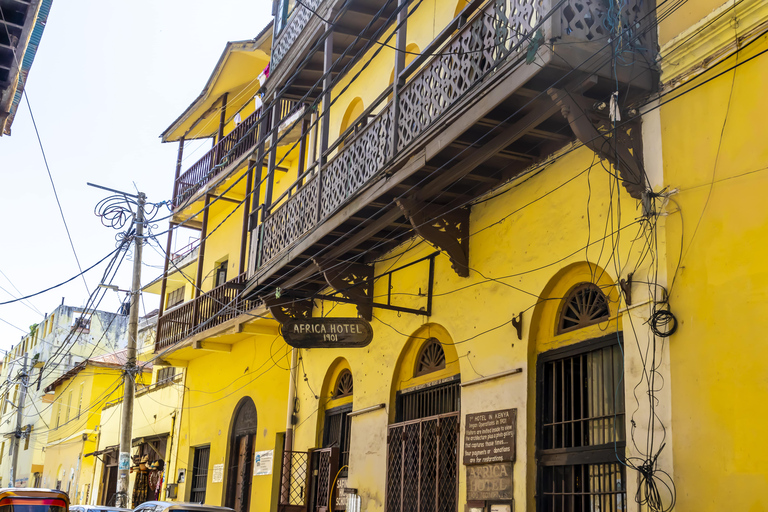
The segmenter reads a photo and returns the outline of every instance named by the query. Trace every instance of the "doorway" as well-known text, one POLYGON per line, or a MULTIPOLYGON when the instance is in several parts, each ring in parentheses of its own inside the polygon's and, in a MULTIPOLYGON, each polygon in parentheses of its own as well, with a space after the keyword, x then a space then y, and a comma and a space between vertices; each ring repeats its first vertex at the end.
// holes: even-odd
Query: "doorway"
POLYGON ((252 465, 254 446, 254 441, 257 429, 257 414, 254 402, 250 397, 243 397, 235 410, 229 449, 229 462, 227 470, 227 481, 226 506, 233 508, 237 512, 248 512, 249 508, 252 474, 252 465))

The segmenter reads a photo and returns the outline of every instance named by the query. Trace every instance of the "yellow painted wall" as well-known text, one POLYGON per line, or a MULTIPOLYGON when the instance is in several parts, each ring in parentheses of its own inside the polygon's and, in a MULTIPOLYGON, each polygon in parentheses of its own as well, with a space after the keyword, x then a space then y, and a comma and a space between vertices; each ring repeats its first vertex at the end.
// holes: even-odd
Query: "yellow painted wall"
MULTIPOLYGON (((174 380, 159 386, 152 386, 149 391, 138 393, 135 401, 132 434, 134 439, 165 434, 169 434, 166 453, 164 459, 166 463, 164 479, 168 481, 175 471, 175 461, 178 449, 178 438, 180 411, 183 395, 183 380, 182 369, 177 369, 177 374, 174 380)), ((119 445, 122 405, 122 401, 117 401, 104 408, 102 412, 99 430, 98 449, 103 450, 109 446, 119 445)), ((92 488, 93 492, 90 504, 104 504, 97 501, 101 493, 104 466, 100 460, 95 460, 92 488)), ((136 474, 129 475, 128 496, 132 494, 136 474)), ((164 486, 160 496, 161 500, 165 495, 164 486)), ((137 447, 132 451, 137 453, 137 447)), ((155 376, 158 370, 154 369, 155 376)))
MULTIPOLYGON (((768 79, 768 57, 762 55, 661 108, 665 184, 680 190, 670 207, 667 234, 669 253, 666 267, 672 286, 671 304, 680 321, 680 331, 670 339, 675 447, 674 457, 679 510, 767 510, 768 496, 759 490, 768 487, 768 470, 763 462, 768 443, 757 426, 768 421, 765 408, 758 405, 768 401, 768 383, 765 376, 766 345, 761 342, 767 300, 768 276, 763 257, 768 229, 768 215, 763 192, 768 185, 768 148, 765 143, 765 120, 768 115, 768 102, 764 93, 768 79)), ((768 49, 765 36, 740 53, 738 63, 768 49)), ((735 56, 694 81, 693 85, 737 63, 735 56)), ((733 37, 732 29, 724 33, 722 43, 733 37)))
MULTIPOLYGON (((224 505, 224 489, 229 476, 225 471, 224 482, 213 482, 213 465, 228 464, 229 440, 236 406, 246 395, 253 400, 257 413, 258 429, 254 449, 258 451, 275 449, 278 433, 285 432, 285 424, 290 356, 285 344, 274 336, 251 336, 232 345, 231 352, 202 351, 201 357, 189 360, 185 385, 184 408, 181 419, 177 468, 186 470, 186 482, 179 485, 179 500, 188 499, 192 477, 193 447, 210 444, 210 459, 205 504, 224 505)), ((279 473, 279 461, 275 461, 272 476, 253 476, 251 491, 251 512, 271 511, 272 488, 279 473)))
MULTIPOLYGON (((99 367, 89 364, 73 378, 65 381, 57 386, 54 399, 51 429, 48 433, 48 441, 45 451, 45 466, 43 474, 43 486, 55 487, 60 468, 64 468, 65 479, 62 483, 62 489, 69 490, 72 503, 84 504, 88 493, 86 485, 90 486, 93 480, 95 461, 93 457, 83 457, 83 455, 96 450, 98 429, 101 419, 102 408, 106 402, 122 394, 121 373, 119 369, 99 367), (80 388, 83 390, 82 410, 78 418, 77 412, 80 388), (68 403, 70 412, 68 421, 66 413, 68 403), (57 429, 56 417, 61 414, 57 429), (73 400, 68 401, 71 391, 73 400)), ((94 494, 91 488, 90 495, 94 494)))
MULTIPOLYGON (((363 511, 383 511, 385 506, 387 425, 393 420, 395 391, 459 373, 463 383, 520 367, 523 372, 461 388, 461 415, 489 410, 518 408, 517 459, 514 468, 514 497, 518 511, 533 501, 533 481, 528 478, 526 462, 532 457, 534 436, 525 419, 534 408, 535 396, 530 394, 529 381, 535 376, 535 353, 620 329, 619 302, 612 304, 613 320, 577 333, 554 336, 554 318, 561 295, 578 283, 591 280, 604 285, 609 298, 618 302, 617 279, 637 264, 642 244, 632 242, 645 229, 637 220, 636 202, 623 191, 613 194, 613 220, 607 218, 613 179, 587 149, 564 149, 561 158, 540 174, 519 179, 510 192, 473 207, 470 222, 470 277, 461 279, 452 269, 447 256, 440 254, 436 261, 433 313, 429 318, 374 309, 374 341, 366 348, 300 350, 302 374, 298 386, 299 408, 295 448, 304 450, 318 446, 322 429, 322 412, 328 404, 327 381, 340 357, 346 359, 354 377, 354 411, 384 403, 386 407, 353 417, 348 486, 359 489, 363 511), (453 366, 432 375, 413 378, 414 356, 423 339, 433 336, 445 342, 446 360, 453 366), (519 341, 510 319, 523 311, 523 339, 519 341), (536 309, 537 297, 551 294, 554 313, 547 308, 536 309), (622 265, 613 265, 611 245, 617 245, 622 265), (623 230, 611 240, 611 225, 618 227, 619 216, 623 230), (541 335, 540 348, 532 341, 541 335), (587 202, 589 184, 593 193, 587 202), (482 276, 502 281, 486 281, 482 276)), ((425 298, 415 295, 426 290, 428 266, 424 262, 395 274, 392 285, 393 303, 408 307, 425 306, 425 298)), ((377 275, 432 253, 435 249, 417 239, 408 240, 375 266, 377 275)), ((354 306, 319 302, 313 316, 356 316, 354 306)), ((458 509, 463 510, 466 493, 465 468, 461 465, 458 509)), ((383 279, 375 285, 374 296, 385 301, 387 281, 383 279)), ((647 262, 640 264, 635 279, 646 279, 647 262)), ((636 475, 628 476, 631 487, 636 475)), ((647 315, 647 308, 637 315, 647 315)))

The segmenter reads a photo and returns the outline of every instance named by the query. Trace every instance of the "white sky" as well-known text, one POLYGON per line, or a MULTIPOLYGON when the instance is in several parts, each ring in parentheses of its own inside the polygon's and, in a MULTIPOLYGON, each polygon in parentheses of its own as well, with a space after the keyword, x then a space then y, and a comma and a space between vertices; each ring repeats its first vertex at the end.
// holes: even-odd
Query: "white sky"
MULTIPOLYGON (((153 203, 169 199, 172 190, 177 144, 161 144, 159 134, 199 95, 227 41, 253 38, 271 19, 271 0, 135 0, 129 1, 55 0, 26 87, 49 164, 81 264, 86 269, 115 248, 115 230, 103 226, 93 212, 95 204, 109 193, 85 186, 87 181, 130 192, 135 191, 133 181, 153 203)), ((0 269, 25 296, 77 275, 78 271, 53 194, 26 105, 23 99, 12 127, 12 135, 0 137, 0 215, 4 222, 0 247, 0 269)), ((27 331, 30 325, 42 321, 42 315, 21 304, 0 305, 0 350, 16 344, 24 333, 3 321, 27 331)), ((81 279, 29 300, 42 313, 50 312, 65 298, 66 305, 83 305, 88 297, 81 279)), ((148 283, 162 271, 162 258, 150 248, 144 249, 143 283, 148 283)), ((199 143, 186 144, 184 169, 211 147, 208 141, 192 155, 199 143)), ((124 289, 130 288, 131 261, 125 261, 113 283, 124 289)), ((109 291, 100 308, 115 312, 124 295, 109 291)), ((91 291, 98 283, 104 266, 85 274, 91 291)), ((158 295, 145 295, 146 312, 158 307, 158 295)), ((18 296, 8 280, 0 274, 0 286, 18 296)), ((13 298, 0 289, 0 302, 13 298)), ((168 221, 163 221, 157 231, 165 231, 168 221)))

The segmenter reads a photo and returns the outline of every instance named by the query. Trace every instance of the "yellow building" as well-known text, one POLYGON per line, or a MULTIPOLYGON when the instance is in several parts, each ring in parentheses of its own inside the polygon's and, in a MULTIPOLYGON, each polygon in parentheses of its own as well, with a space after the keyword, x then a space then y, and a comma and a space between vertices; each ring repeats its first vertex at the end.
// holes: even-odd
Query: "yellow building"
MULTIPOLYGON (((164 485, 175 472, 174 463, 177 459, 178 439, 182 418, 181 413, 181 403, 183 395, 183 373, 172 367, 154 368, 151 385, 140 388, 137 392, 134 403, 132 457, 140 462, 146 455, 149 465, 154 468, 143 482, 147 489, 136 489, 137 472, 132 472, 129 476, 128 496, 134 499, 128 503, 135 508, 140 502, 166 498, 164 485)), ((121 421, 122 396, 106 403, 102 408, 101 420, 96 451, 84 455, 95 459, 92 487, 93 491, 89 505, 113 506, 117 481, 117 467, 121 421)))
MULTIPOLYGON (((126 361, 125 350, 116 353, 87 359, 62 375, 45 388, 46 393, 52 393, 52 410, 45 449, 45 466, 41 486, 66 490, 73 504, 86 504, 91 502, 94 473, 94 458, 84 456, 97 450, 103 406, 122 394, 123 370, 126 361)), ((142 385, 145 371, 137 375, 137 383, 142 385)))
POLYGON ((261 65, 229 71, 232 82, 258 87, 260 109, 234 127, 225 54, 200 98, 164 135, 166 142, 190 134, 216 137, 216 147, 184 173, 181 151, 174 186, 174 226, 200 229, 196 256, 174 256, 169 236, 166 272, 149 290, 162 294, 155 357, 187 369, 179 461, 195 468, 179 479, 179 498, 231 506, 239 512, 321 510, 384 512, 555 510, 763 510, 768 472, 760 463, 768 447, 759 427, 768 390, 761 376, 760 319, 767 302, 759 248, 768 226, 760 197, 768 153, 761 141, 767 105, 759 85, 765 82, 768 10, 759 0, 682 2, 483 1, 346 2, 276 2, 268 76, 261 84, 261 65))

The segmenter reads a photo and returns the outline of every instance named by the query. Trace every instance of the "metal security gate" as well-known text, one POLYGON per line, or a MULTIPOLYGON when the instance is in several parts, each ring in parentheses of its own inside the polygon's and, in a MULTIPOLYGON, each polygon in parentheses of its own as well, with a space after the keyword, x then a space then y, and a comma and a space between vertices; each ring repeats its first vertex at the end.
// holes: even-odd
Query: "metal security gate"
POLYGON ((386 512, 457 512, 458 480, 459 412, 446 414, 390 425, 388 431, 388 456, 386 502, 386 512))

